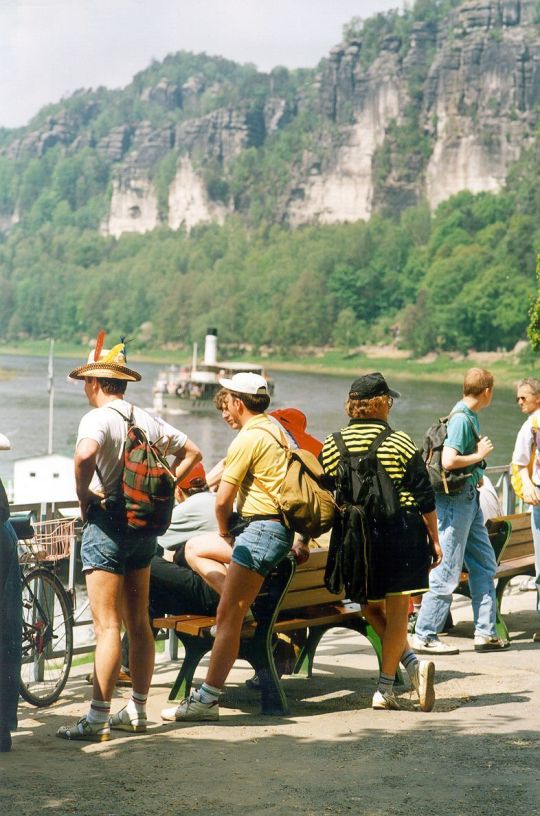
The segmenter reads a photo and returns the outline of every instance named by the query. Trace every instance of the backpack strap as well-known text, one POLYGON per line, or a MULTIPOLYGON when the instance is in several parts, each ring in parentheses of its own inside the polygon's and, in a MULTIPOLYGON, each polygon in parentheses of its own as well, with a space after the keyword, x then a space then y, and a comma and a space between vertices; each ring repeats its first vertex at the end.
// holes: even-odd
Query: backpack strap
MULTIPOLYGON (((110 405, 106 406, 114 411, 122 417, 128 424, 128 429, 134 425, 134 408, 132 404, 130 407, 130 414, 127 418, 122 412, 110 405)), ((102 474, 96 462, 95 471, 100 481, 103 488, 104 488, 104 482, 102 474)))
MULTIPOLYGON (((363 455, 366 456, 372 452, 376 452, 380 446, 393 432, 392 428, 386 427, 377 435, 369 447, 363 455)), ((351 458, 351 453, 345 444, 341 432, 332 433, 332 437, 340 455, 346 458, 351 458)))
POLYGON ((345 458, 350 458, 351 454, 344 442, 341 432, 338 431, 332 434, 333 440, 340 455, 345 458))

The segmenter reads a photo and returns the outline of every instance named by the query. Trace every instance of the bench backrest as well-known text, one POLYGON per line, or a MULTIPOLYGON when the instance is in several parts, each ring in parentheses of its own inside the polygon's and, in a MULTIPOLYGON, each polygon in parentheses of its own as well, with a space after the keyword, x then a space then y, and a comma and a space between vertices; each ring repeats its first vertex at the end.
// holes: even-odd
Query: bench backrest
POLYGON ((324 576, 328 554, 328 549, 310 549, 310 556, 307 562, 297 568, 281 606, 281 611, 296 609, 323 604, 339 602, 345 598, 344 592, 340 595, 336 595, 329 592, 324 585, 324 576))
POLYGON ((519 513, 493 519, 493 522, 506 521, 510 523, 511 527, 511 533, 501 558, 500 561, 503 562, 534 555, 534 546, 531 527, 531 515, 528 513, 519 513))

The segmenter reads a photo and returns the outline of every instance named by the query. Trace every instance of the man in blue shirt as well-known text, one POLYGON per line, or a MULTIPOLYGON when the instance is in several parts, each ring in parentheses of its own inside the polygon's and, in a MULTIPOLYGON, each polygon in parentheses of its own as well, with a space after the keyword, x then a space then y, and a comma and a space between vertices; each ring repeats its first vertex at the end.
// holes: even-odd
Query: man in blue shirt
POLYGON ((474 621, 474 649, 479 652, 496 651, 509 647, 509 643, 499 639, 496 633, 496 600, 494 580, 496 569, 496 562, 479 503, 479 487, 483 479, 484 461, 493 451, 493 445, 487 436, 481 436, 477 413, 491 404, 493 389, 493 375, 482 368, 471 368, 465 375, 463 399, 456 404, 452 410, 442 456, 442 465, 446 470, 464 469, 470 476, 460 493, 436 493, 436 505, 440 542, 443 554, 442 563, 430 573, 430 589, 423 599, 412 644, 415 651, 424 654, 458 654, 459 650, 442 642, 437 635, 442 631, 450 608, 453 593, 459 582, 464 563, 468 569, 474 621))

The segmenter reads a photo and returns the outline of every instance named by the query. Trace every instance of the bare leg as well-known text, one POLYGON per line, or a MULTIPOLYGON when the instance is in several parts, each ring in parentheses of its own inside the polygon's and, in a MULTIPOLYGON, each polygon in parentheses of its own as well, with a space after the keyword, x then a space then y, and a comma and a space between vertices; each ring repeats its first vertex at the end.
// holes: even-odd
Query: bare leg
POLYGON ((257 573, 249 570, 233 562, 229 567, 217 613, 217 632, 215 642, 211 654, 210 663, 205 682, 211 686, 221 688, 224 684, 238 654, 242 624, 245 616, 263 584, 264 578, 257 573))
POLYGON ((382 672, 390 676, 394 675, 398 667, 400 659, 408 645, 407 640, 407 630, 409 595, 388 595, 386 599, 386 625, 382 639, 382 672))
POLYGON ((233 548, 217 533, 209 533, 189 539, 185 544, 185 558, 190 567, 203 578, 212 589, 221 595, 227 573, 227 566, 230 562, 233 548))
POLYGON ((155 645, 148 614, 148 600, 150 571, 149 567, 128 572, 125 577, 123 596, 123 616, 128 633, 129 641, 129 660, 130 672, 134 691, 146 696, 151 683, 154 665, 155 653, 155 645))
POLYGON ((110 702, 120 667, 121 653, 120 643, 121 621, 121 597, 125 577, 102 570, 93 570, 86 574, 86 582, 96 636, 95 664, 93 682, 93 699, 110 702))

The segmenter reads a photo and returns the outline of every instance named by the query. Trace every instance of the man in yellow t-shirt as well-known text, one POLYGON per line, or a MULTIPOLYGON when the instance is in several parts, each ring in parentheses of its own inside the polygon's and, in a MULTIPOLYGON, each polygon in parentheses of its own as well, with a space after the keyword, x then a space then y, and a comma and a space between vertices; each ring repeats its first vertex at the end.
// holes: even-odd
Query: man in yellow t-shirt
MULTIPOLYGON (((244 619, 260 589, 265 578, 291 549, 294 533, 285 527, 274 499, 286 473, 286 456, 282 446, 286 442, 277 425, 264 413, 270 402, 266 380, 259 375, 250 372, 236 374, 230 379, 219 380, 227 392, 226 410, 241 429, 229 448, 216 500, 216 514, 219 536, 232 547, 231 562, 223 579, 223 587, 217 613, 217 631, 206 678, 202 686, 177 706, 162 710, 162 720, 191 721, 216 720, 219 716, 218 702, 220 693, 239 651, 240 634, 244 619), (241 519, 241 532, 232 534, 229 525, 235 500, 241 519)), ((224 567, 216 561, 216 570, 224 567)))

